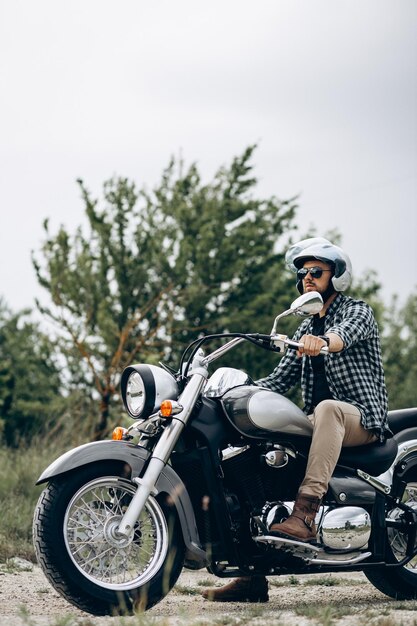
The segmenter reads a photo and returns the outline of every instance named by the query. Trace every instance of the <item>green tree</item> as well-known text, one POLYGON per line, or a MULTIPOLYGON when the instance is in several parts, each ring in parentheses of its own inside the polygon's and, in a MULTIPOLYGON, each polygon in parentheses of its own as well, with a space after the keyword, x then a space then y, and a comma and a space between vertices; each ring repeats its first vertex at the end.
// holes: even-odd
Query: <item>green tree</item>
MULTIPOLYGON (((199 334, 239 330, 268 331, 277 311, 286 307, 292 298, 287 292, 288 278, 277 242, 294 228, 295 198, 283 202, 276 198, 256 199, 253 194, 257 182, 250 161, 255 147, 251 146, 228 167, 221 168, 210 183, 204 185, 195 163, 183 174, 184 165, 171 160, 158 186, 153 191, 137 190, 134 183, 122 178, 114 178, 104 184, 104 202, 93 199, 83 182, 79 181, 88 223, 88 233, 81 228, 71 235, 62 226, 58 233, 51 235, 45 221, 46 240, 41 250, 41 259, 33 258, 39 283, 49 292, 52 302, 50 306, 39 306, 44 313, 58 324, 60 346, 66 358, 70 389, 86 389, 94 385, 101 406, 95 427, 96 437, 101 437, 109 428, 110 412, 123 368, 135 361, 176 360, 184 346, 199 334)), ((235 357, 235 363, 252 365, 252 373, 258 374, 259 358, 244 352, 235 357)))
POLYGON ((399 306, 398 299, 394 298, 390 306, 385 310, 384 323, 384 331, 382 339, 382 346, 390 409, 395 409, 411 407, 417 407, 417 389, 416 385, 417 375, 416 351, 417 347, 417 292, 415 291, 408 298, 403 306, 399 306))
POLYGON ((22 441, 29 441, 34 435, 44 431, 51 423, 60 398, 60 377, 59 370, 55 362, 54 346, 45 334, 39 331, 35 323, 28 318, 28 310, 13 314, 1 299, 0 302, 0 437, 8 446, 16 446, 22 441))

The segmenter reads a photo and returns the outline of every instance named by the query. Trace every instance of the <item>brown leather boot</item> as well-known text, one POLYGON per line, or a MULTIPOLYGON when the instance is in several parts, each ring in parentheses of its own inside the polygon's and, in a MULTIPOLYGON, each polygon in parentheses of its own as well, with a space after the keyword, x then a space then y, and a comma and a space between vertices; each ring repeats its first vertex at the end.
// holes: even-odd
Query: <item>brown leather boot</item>
POLYGON ((267 580, 264 576, 256 575, 252 577, 243 577, 234 579, 232 582, 219 588, 210 588, 202 590, 202 596, 208 600, 222 602, 266 602, 269 600, 268 591, 268 584, 267 580))
POLYGON ((306 494, 298 493, 291 515, 281 523, 272 525, 269 530, 270 535, 281 537, 303 542, 315 543, 316 535, 315 517, 321 503, 321 499, 317 497, 311 496, 306 494))

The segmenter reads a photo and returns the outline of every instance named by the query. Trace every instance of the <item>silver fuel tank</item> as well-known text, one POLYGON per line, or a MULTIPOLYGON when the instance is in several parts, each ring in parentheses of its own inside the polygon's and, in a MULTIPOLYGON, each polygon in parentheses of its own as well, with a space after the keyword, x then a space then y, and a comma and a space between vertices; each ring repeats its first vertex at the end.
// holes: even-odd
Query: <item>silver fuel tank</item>
POLYGON ((231 422, 241 434, 257 438, 275 438, 273 434, 297 435, 311 438, 313 430, 311 423, 299 407, 283 396, 275 392, 252 385, 243 385, 229 390, 223 395, 221 400, 225 412, 231 422))

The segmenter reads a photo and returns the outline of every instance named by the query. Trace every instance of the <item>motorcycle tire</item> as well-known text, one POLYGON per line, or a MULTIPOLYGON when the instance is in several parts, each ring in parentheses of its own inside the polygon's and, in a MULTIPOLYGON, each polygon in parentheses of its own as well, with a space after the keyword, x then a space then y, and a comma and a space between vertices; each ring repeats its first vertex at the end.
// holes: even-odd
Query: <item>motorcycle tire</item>
POLYGON ((131 536, 127 539, 117 534, 117 525, 137 488, 125 474, 123 464, 112 462, 102 462, 81 467, 64 475, 52 479, 40 495, 35 512, 33 526, 33 539, 38 562, 54 588, 71 603, 82 610, 95 615, 128 615, 148 609, 157 603, 172 589, 183 567, 185 549, 179 521, 175 508, 167 497, 149 497, 131 536))
MULTIPOLYGON (((417 556, 404 566, 396 568, 390 568, 384 567, 366 570, 364 572, 369 581, 379 590, 383 593, 397 600, 404 600, 417 599, 417 556)), ((398 529, 387 528, 387 563, 394 563, 402 560, 406 555, 407 537, 405 533, 401 533, 398 529)), ((405 485, 402 498, 403 502, 411 506, 417 511, 417 479, 415 469, 410 476, 405 475, 404 479, 405 485)), ((395 508, 388 512, 388 517, 398 518, 403 514, 400 508, 395 508)))

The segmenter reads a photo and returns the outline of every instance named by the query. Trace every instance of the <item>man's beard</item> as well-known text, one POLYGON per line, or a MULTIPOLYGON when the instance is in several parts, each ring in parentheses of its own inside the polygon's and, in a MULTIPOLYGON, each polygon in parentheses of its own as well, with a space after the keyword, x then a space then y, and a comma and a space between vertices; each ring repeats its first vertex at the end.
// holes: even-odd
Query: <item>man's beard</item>
POLYGON ((336 291, 333 285, 332 281, 330 281, 328 286, 325 291, 319 291, 319 292, 322 297, 324 305, 327 301, 336 291))

